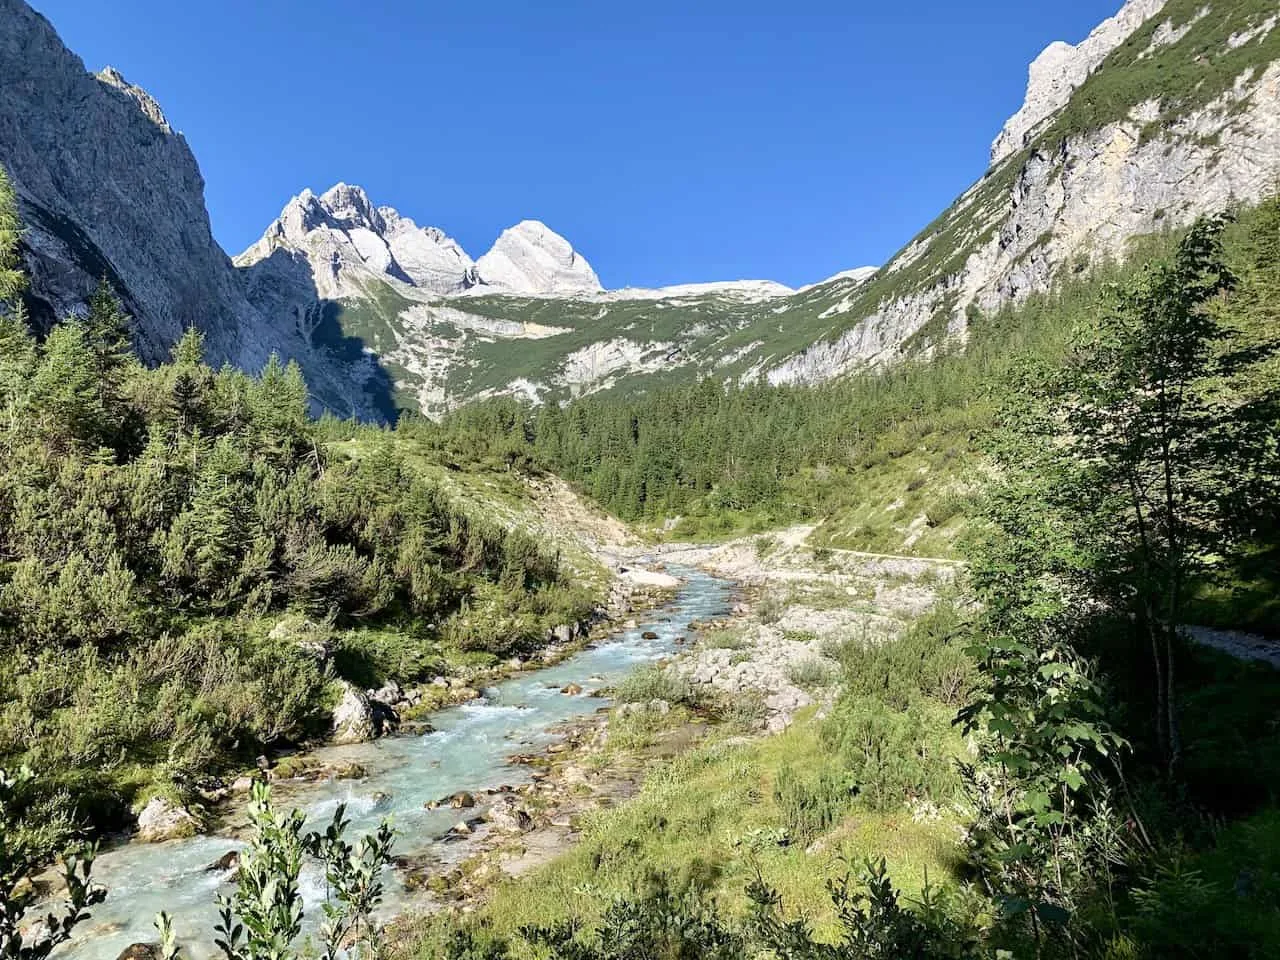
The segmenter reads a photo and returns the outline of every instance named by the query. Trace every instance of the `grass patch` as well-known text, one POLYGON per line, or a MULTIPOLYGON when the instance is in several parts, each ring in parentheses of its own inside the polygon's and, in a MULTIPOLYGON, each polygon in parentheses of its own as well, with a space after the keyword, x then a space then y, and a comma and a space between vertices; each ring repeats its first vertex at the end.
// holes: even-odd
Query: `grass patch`
POLYGON ((780 890, 789 909, 816 919, 821 927, 832 931, 834 922, 824 880, 845 871, 841 861, 855 862, 885 852, 895 881, 910 894, 919 892, 927 872, 932 883, 957 875, 961 854, 954 822, 914 823, 906 813, 881 814, 855 807, 856 814, 832 816, 822 852, 809 855, 788 835, 788 812, 778 798, 778 782, 784 768, 819 770, 829 765, 829 755, 818 737, 818 723, 803 718, 782 735, 749 743, 710 742, 674 760, 651 775, 638 796, 621 807, 597 814, 587 823, 583 843, 526 879, 501 883, 481 913, 500 932, 511 933, 523 925, 577 917, 594 922, 611 896, 635 893, 655 870, 679 876, 699 872, 709 880, 724 907, 741 916, 746 903, 743 892, 758 866, 766 880, 780 890))

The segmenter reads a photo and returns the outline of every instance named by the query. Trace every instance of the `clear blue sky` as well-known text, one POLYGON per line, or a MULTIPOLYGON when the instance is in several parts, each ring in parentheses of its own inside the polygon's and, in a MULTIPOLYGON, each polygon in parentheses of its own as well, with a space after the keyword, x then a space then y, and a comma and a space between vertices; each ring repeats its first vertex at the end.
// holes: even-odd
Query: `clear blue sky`
POLYGON ((1028 62, 1052 39, 1080 40, 1122 0, 878 0, 681 0, 489 0, 485 3, 371 0, 31 0, 92 70, 109 63, 152 93, 190 143, 202 168, 216 238, 233 255, 256 239, 292 194, 343 180, 365 186, 375 201, 454 235, 474 257, 484 252, 501 229, 523 218, 540 218, 575 243, 610 287, 760 277, 801 285, 850 267, 883 262, 984 171, 990 140, 1022 100, 1028 62))

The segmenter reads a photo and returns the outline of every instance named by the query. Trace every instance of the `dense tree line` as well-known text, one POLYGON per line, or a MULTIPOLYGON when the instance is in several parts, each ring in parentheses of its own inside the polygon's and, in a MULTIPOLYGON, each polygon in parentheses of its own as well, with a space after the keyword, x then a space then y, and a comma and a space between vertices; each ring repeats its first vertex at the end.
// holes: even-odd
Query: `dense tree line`
MULTIPOLYGON (((496 399, 463 407, 436 426, 405 419, 401 427, 457 455, 479 450, 511 466, 553 470, 625 520, 653 521, 683 517, 678 535, 694 537, 736 528, 766 529, 781 523, 826 517, 864 492, 858 478, 921 449, 942 472, 954 474, 977 434, 988 426, 994 413, 990 385, 1004 375, 1016 355, 1029 352, 1050 360, 1061 357, 1071 319, 1088 315, 1098 304, 1100 283, 1075 278, 1051 293, 989 317, 973 314, 968 344, 943 345, 936 357, 816 386, 775 386, 761 382, 740 385, 711 379, 656 388, 643 393, 607 393, 578 399, 564 407, 551 404, 534 408, 513 399, 496 399)), ((1103 277, 1121 276, 1123 268, 1109 264, 1098 271, 1103 277)), ((950 516, 955 507, 936 502, 936 513, 950 516)))
POLYGON ((791 483, 804 468, 827 464, 843 469, 865 467, 883 450, 907 449, 920 439, 919 428, 927 421, 926 433, 964 431, 975 396, 964 370, 938 367, 926 377, 909 368, 854 383, 810 388, 724 385, 712 380, 663 388, 637 398, 587 397, 561 408, 553 404, 531 410, 515 401, 498 400, 465 408, 449 417, 444 426, 457 444, 496 446, 496 454, 514 463, 526 457, 565 476, 614 513, 629 520, 652 520, 689 513, 742 513, 761 510, 776 521, 813 514, 818 506, 791 483))

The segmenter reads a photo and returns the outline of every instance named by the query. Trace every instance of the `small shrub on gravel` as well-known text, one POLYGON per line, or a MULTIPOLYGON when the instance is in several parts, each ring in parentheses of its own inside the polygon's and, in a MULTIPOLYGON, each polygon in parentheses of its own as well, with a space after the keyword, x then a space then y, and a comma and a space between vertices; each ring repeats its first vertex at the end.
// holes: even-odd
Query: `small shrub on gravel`
POLYGON ((775 594, 768 594, 760 600, 757 606, 757 614, 761 623, 770 625, 778 622, 785 612, 786 604, 782 597, 775 594))
POLYGON ((839 675, 839 671, 835 664, 816 657, 810 658, 793 662, 788 668, 788 677, 792 683, 803 689, 812 689, 828 686, 836 682, 839 675))
POLYGON ((738 650, 743 649, 750 645, 750 641, 745 631, 737 628, 726 628, 706 632, 700 639, 701 644, 704 648, 738 650))
POLYGON ((725 722, 733 725, 750 729, 755 727, 767 718, 768 714, 764 696, 761 692, 753 690, 745 690, 723 699, 717 705, 720 718, 725 722))
POLYGON ((691 708, 698 708, 703 702, 703 696, 687 677, 681 676, 672 671, 654 665, 639 669, 620 683, 615 692, 615 698, 622 703, 648 702, 654 700, 664 700, 673 705, 682 704, 691 708))

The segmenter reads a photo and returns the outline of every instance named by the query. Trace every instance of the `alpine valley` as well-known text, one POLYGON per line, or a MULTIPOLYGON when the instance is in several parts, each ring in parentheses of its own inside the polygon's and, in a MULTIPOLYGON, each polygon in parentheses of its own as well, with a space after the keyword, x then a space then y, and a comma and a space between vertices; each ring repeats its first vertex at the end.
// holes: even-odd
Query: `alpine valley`
MULTIPOLYGON (((882 266, 857 266, 795 289, 767 279, 710 279, 657 289, 604 289, 589 256, 526 209, 479 254, 416 208, 414 220, 350 182, 302 184, 249 248, 231 257, 214 241, 198 160, 153 97, 110 66, 93 74, 25 0, 0 0, 0 960, 1273 960, 1280 955, 1280 114, 1280 11, 1275 0, 1130 0, 1077 43, 1053 42, 1030 65, 1024 104, 996 131, 983 176, 882 266)), ((423 26, 440 11, 387 0, 307 22, 387 98, 424 96, 385 81, 384 13, 423 26), (369 25, 380 44, 363 51, 344 34, 369 25)), ((536 44, 514 0, 448 12, 520 45, 536 44)), ((505 95, 529 71, 472 54, 441 31, 453 78, 486 69, 505 95)), ((642 2, 627 11, 666 38, 701 40, 691 12, 642 2)), ((298 0, 227 35, 257 42, 320 7, 298 0)), ((121 24, 176 64, 171 22, 121 24)), ((824 17, 875 30, 878 12, 819 1, 824 17)), ((82 5, 63 28, 123 18, 109 5, 82 5)), ((225 13, 211 0, 166 8, 197 23, 225 13)), ((975 0, 957 15, 977 19, 1017 5, 975 0)), ((750 12, 793 26, 794 10, 762 4, 750 12)))
POLYGON ((949 338, 965 339, 969 316, 1045 291, 1060 277, 1123 254, 1131 237, 1181 226, 1230 202, 1254 202, 1275 185, 1280 157, 1280 32, 1266 2, 1132 0, 1077 46, 1055 42, 1032 64, 1025 104, 995 138, 988 172, 881 269, 857 268, 796 291, 769 281, 708 282, 661 289, 604 291, 585 256, 547 226, 528 219, 503 232, 490 250, 475 260, 438 226, 420 226, 347 184, 293 197, 256 244, 229 261, 211 237, 196 160, 151 97, 109 68, 91 75, 24 0, 0 0, 6 30, 0 40, 0 160, 12 173, 24 217, 33 314, 43 323, 81 306, 97 278, 108 276, 135 319, 135 339, 144 358, 161 359, 189 323, 206 331, 213 358, 256 369, 272 349, 301 363, 317 403, 342 415, 389 418, 400 408, 435 416, 477 398, 511 393, 538 401, 706 376, 727 382, 816 383, 928 353, 949 338))

